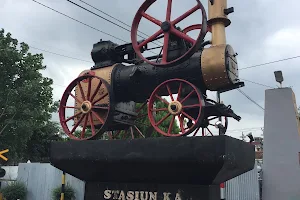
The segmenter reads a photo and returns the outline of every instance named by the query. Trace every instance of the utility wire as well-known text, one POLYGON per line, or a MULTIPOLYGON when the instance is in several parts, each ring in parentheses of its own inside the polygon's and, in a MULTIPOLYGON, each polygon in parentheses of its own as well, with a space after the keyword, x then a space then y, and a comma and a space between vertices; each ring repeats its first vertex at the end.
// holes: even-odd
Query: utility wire
MULTIPOLYGON (((78 0, 81 2, 89 6, 102 13, 108 16, 124 25, 130 28, 131 28, 131 25, 127 24, 124 22, 116 18, 101 10, 93 6, 82 0, 78 0)), ((151 37, 145 33, 144 33, 140 31, 137 31, 144 35, 148 37, 151 37)))
MULTIPOLYGON (((70 0, 65 0, 76 6, 80 8, 85 10, 86 11, 91 13, 96 16, 109 22, 129 32, 131 32, 131 30, 124 27, 104 17, 95 13, 92 11, 74 2, 70 0)), ((83 1, 80 2, 82 2, 98 10, 98 9, 83 1)), ((143 37, 144 36, 138 35, 140 37, 144 39, 147 39, 143 37)), ((161 44, 158 44, 152 41, 154 44, 159 45, 161 44)), ((132 26, 126 25, 130 27, 132 26)), ((98 11, 102 12, 101 10, 98 11)), ((149 35, 146 36, 150 37, 149 35)))
POLYGON ((240 80, 242 80, 258 85, 262 86, 273 89, 276 87, 274 87, 260 83, 252 81, 246 79, 240 78, 240 80))
POLYGON ((250 67, 240 68, 239 70, 247 69, 252 68, 253 68, 257 67, 271 64, 280 62, 294 59, 299 58, 300 58, 300 54, 299 56, 296 56, 282 59, 274 61, 269 62, 256 65, 248 66, 250 67))
POLYGON ((93 62, 85 60, 80 59, 73 57, 68 56, 61 54, 60 54, 53 52, 38 48, 28 45, 30 48, 38 50, 52 54, 68 58, 81 61, 90 63, 94 63, 93 62))
POLYGON ((128 42, 124 40, 115 36, 100 30, 85 23, 78 20, 63 13, 56 10, 41 3, 35 0, 31 0, 51 10, 64 16, 75 21, 84 25, 95 30, 104 34, 112 37, 116 39, 127 43, 128 42))
POLYGON ((241 93, 248 99, 256 105, 263 110, 265 109, 261 106, 255 101, 244 92, 240 89, 238 88, 237 90, 241 93))

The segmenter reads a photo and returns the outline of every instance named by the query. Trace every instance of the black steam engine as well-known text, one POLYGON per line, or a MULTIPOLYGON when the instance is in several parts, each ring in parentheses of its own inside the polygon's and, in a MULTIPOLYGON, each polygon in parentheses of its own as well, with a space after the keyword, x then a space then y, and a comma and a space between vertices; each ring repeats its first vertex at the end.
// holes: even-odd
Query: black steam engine
POLYGON ((228 124, 228 118, 231 117, 239 121, 241 117, 235 114, 230 106, 207 98, 207 91, 226 92, 244 86, 244 83, 239 81, 236 54, 231 46, 226 44, 225 29, 231 22, 226 16, 233 12, 233 8, 227 8, 227 0, 208 1, 209 14, 208 19, 204 8, 200 1, 196 0, 196 6, 174 20, 170 19, 172 1, 168 1, 166 17, 163 22, 146 14, 147 10, 156 0, 146 0, 139 9, 133 21, 131 33, 131 43, 121 45, 108 41, 101 41, 93 45, 91 56, 95 64, 91 69, 85 70, 74 80, 69 85, 62 96, 59 113, 61 124, 66 134, 73 139, 82 140, 108 137, 113 140, 123 134, 124 139, 128 133, 131 138, 137 137, 135 131, 139 137, 150 137, 153 132, 166 136, 184 136, 191 135, 195 136, 201 128, 203 137, 207 129, 212 134, 208 127, 213 126, 218 128, 220 134, 225 134, 228 124), (158 25, 159 30, 147 39, 139 41, 137 39, 138 26, 142 17, 158 25), (182 30, 176 25, 190 14, 200 10, 202 14, 202 24, 194 24, 182 30), (144 56, 143 53, 150 51, 147 44, 163 38, 160 54, 152 56, 144 56), (142 131, 140 116, 148 119, 150 126, 142 131), (191 37, 187 33, 195 30, 199 32, 196 40, 191 37), (208 41, 203 40, 209 31, 212 35, 212 39, 208 41), (71 105, 67 104, 70 98, 76 102, 71 105), (167 129, 161 126, 168 119, 167 129), (175 124, 179 126, 179 131, 174 129, 175 124), (214 124, 210 123, 215 119, 219 120, 214 124))

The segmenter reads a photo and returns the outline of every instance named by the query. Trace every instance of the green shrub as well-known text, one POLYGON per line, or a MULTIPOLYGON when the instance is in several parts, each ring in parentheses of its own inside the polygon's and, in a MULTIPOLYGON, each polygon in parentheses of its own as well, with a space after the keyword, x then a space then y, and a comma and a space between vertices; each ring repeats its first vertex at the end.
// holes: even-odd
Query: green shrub
MULTIPOLYGON (((64 199, 67 200, 74 200, 75 198, 75 192, 73 188, 69 185, 68 184, 66 185, 65 186, 64 199)), ((55 200, 60 200, 61 192, 61 186, 57 186, 59 187, 54 188, 52 192, 52 199, 55 200)))
POLYGON ((10 184, 2 189, 0 191, 2 193, 5 200, 15 200, 17 199, 24 200, 26 199, 27 189, 25 184, 21 182, 15 181, 10 184))

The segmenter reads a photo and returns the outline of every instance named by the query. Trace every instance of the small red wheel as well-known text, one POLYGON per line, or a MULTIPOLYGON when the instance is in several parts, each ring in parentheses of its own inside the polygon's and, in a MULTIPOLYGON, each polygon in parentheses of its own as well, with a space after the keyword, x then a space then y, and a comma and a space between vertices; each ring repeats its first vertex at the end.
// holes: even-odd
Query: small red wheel
MULTIPOLYGON (((191 31, 193 30, 202 29, 202 24, 197 24, 189 26, 182 30, 183 33, 186 34, 191 31)), ((211 26, 207 26, 207 32, 211 32, 211 26)))
POLYGON ((112 97, 109 84, 103 79, 99 77, 91 75, 84 75, 78 77, 72 81, 66 89, 61 99, 59 110, 59 117, 61 125, 64 131, 71 139, 76 140, 87 140, 95 138, 103 134, 108 124, 111 120, 112 116, 112 110, 113 106, 111 105, 113 100, 112 97), (70 96, 75 100, 75 103, 71 106, 67 103, 70 96), (66 114, 72 114, 72 117, 66 117, 66 114), (66 109, 72 109, 73 112, 68 110, 66 109), (75 88, 75 94, 72 93, 75 88), (74 126, 70 129, 69 126, 74 126), (73 121, 73 123, 69 123, 73 121))
POLYGON ((148 116, 151 124, 157 132, 165 136, 171 137, 174 136, 183 136, 187 135, 191 133, 198 127, 202 120, 203 116, 202 111, 202 107, 204 103, 203 97, 199 89, 192 84, 185 80, 179 79, 172 79, 164 82, 157 86, 151 95, 149 101, 148 112, 148 116), (160 126, 171 116, 170 124, 168 126, 168 130, 164 130, 163 126, 160 126), (164 107, 160 108, 155 108, 155 104, 156 100, 164 101, 164 107), (173 130, 176 120, 178 120, 180 130, 177 132, 173 130), (161 115, 162 119, 154 119, 158 118, 159 112, 165 112, 161 115), (185 125, 186 119, 190 120, 193 122, 185 125), (170 100, 168 100, 161 97, 167 95, 170 100), (177 98, 176 95, 173 94, 177 94, 177 98))
POLYGON ((201 128, 201 136, 214 136, 213 132, 210 127, 217 129, 219 134, 221 131, 221 135, 224 135, 226 133, 228 126, 228 118, 223 116, 220 121, 219 118, 214 116, 203 120, 203 121, 207 121, 207 123, 204 128, 200 126, 193 134, 193 136, 197 136, 198 133, 201 128), (218 120, 214 123, 211 123, 211 121, 216 120, 216 119, 218 120))
POLYGON ((131 38, 133 47, 136 53, 141 59, 150 64, 154 66, 161 67, 168 67, 176 65, 181 63, 185 61, 191 57, 199 48, 204 39, 207 32, 207 18, 205 9, 199 0, 196 0, 198 4, 174 20, 171 19, 172 0, 168 0, 166 16, 164 23, 147 14, 146 13, 147 9, 157 0, 146 0, 141 6, 135 16, 133 22, 131 32, 131 38), (176 25, 184 19, 191 15, 193 13, 198 10, 199 8, 202 13, 202 22, 203 26, 196 40, 190 37, 186 34, 176 29, 176 25), (170 33, 192 44, 192 47, 184 54, 178 58, 171 61, 167 61, 169 41, 170 33), (152 62, 144 57, 141 52, 141 49, 150 42, 158 39, 161 34, 164 34, 164 41, 162 55, 161 63, 152 62), (155 33, 147 39, 140 43, 138 43, 137 38, 138 27, 142 17, 143 17, 152 22, 160 27, 160 30, 155 33))

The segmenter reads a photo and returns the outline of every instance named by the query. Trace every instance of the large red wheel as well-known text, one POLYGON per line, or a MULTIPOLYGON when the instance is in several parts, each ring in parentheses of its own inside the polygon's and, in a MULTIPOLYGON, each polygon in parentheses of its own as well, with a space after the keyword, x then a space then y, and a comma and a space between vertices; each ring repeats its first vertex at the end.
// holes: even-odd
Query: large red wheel
POLYGON ((168 67, 176 65, 181 63, 185 61, 191 57, 200 47, 204 39, 207 32, 207 18, 205 10, 200 0, 196 0, 197 5, 192 8, 177 18, 171 21, 172 0, 168 0, 168 4, 167 8, 165 21, 163 22, 147 14, 146 13, 147 9, 157 0, 146 0, 141 6, 135 16, 133 22, 131 32, 131 38, 133 47, 136 53, 141 59, 150 64, 154 66, 161 67, 168 67), (199 9, 201 10, 202 14, 202 25, 201 30, 196 40, 190 37, 186 34, 178 30, 175 26, 184 19, 186 18, 199 9), (169 41, 170 33, 192 44, 192 47, 184 54, 178 58, 167 62, 169 41), (151 42, 159 38, 163 33, 164 37, 164 41, 162 54, 162 58, 160 63, 150 61, 143 56, 141 52, 141 49, 150 42, 151 42), (140 43, 138 43, 137 37, 138 27, 142 17, 143 17, 152 22, 160 27, 160 30, 155 33, 147 39, 140 43))
POLYGON ((202 94, 197 87, 185 80, 179 79, 172 79, 162 83, 158 86, 155 89, 151 95, 149 100, 148 111, 148 116, 151 124, 157 132, 165 136, 172 137, 185 136, 193 132, 200 124, 202 120, 203 116, 202 111, 202 107, 204 103, 202 94), (161 125, 171 116, 171 121, 167 121, 168 127, 166 131, 161 125), (155 104, 157 100, 164 103, 162 107, 156 108, 155 104), (174 126, 178 121, 180 130, 177 133, 174 129, 174 126), (163 94, 167 94, 169 99, 165 98, 162 98, 163 94), (186 119, 193 122, 190 124, 186 124, 186 119), (163 112, 163 114, 157 114, 160 112, 163 112), (157 117, 160 115, 161 118, 157 117), (173 94, 177 94, 177 98, 176 95, 173 94))
MULTIPOLYGON (((182 30, 183 33, 186 34, 191 31, 199 29, 202 29, 202 24, 197 24, 189 26, 182 30)), ((207 26, 207 32, 211 32, 211 26, 207 26)))
POLYGON ((59 117, 61 125, 64 131, 71 139, 76 140, 87 140, 96 138, 101 137, 105 130, 108 124, 111 120, 112 114, 112 110, 113 106, 111 105, 113 100, 109 84, 103 79, 99 77, 92 75, 84 75, 78 77, 72 81, 66 89, 61 99, 59 110, 59 117), (73 105, 68 105, 68 100, 70 96, 75 102, 73 105), (71 115, 71 117, 66 117, 67 113, 71 115))

